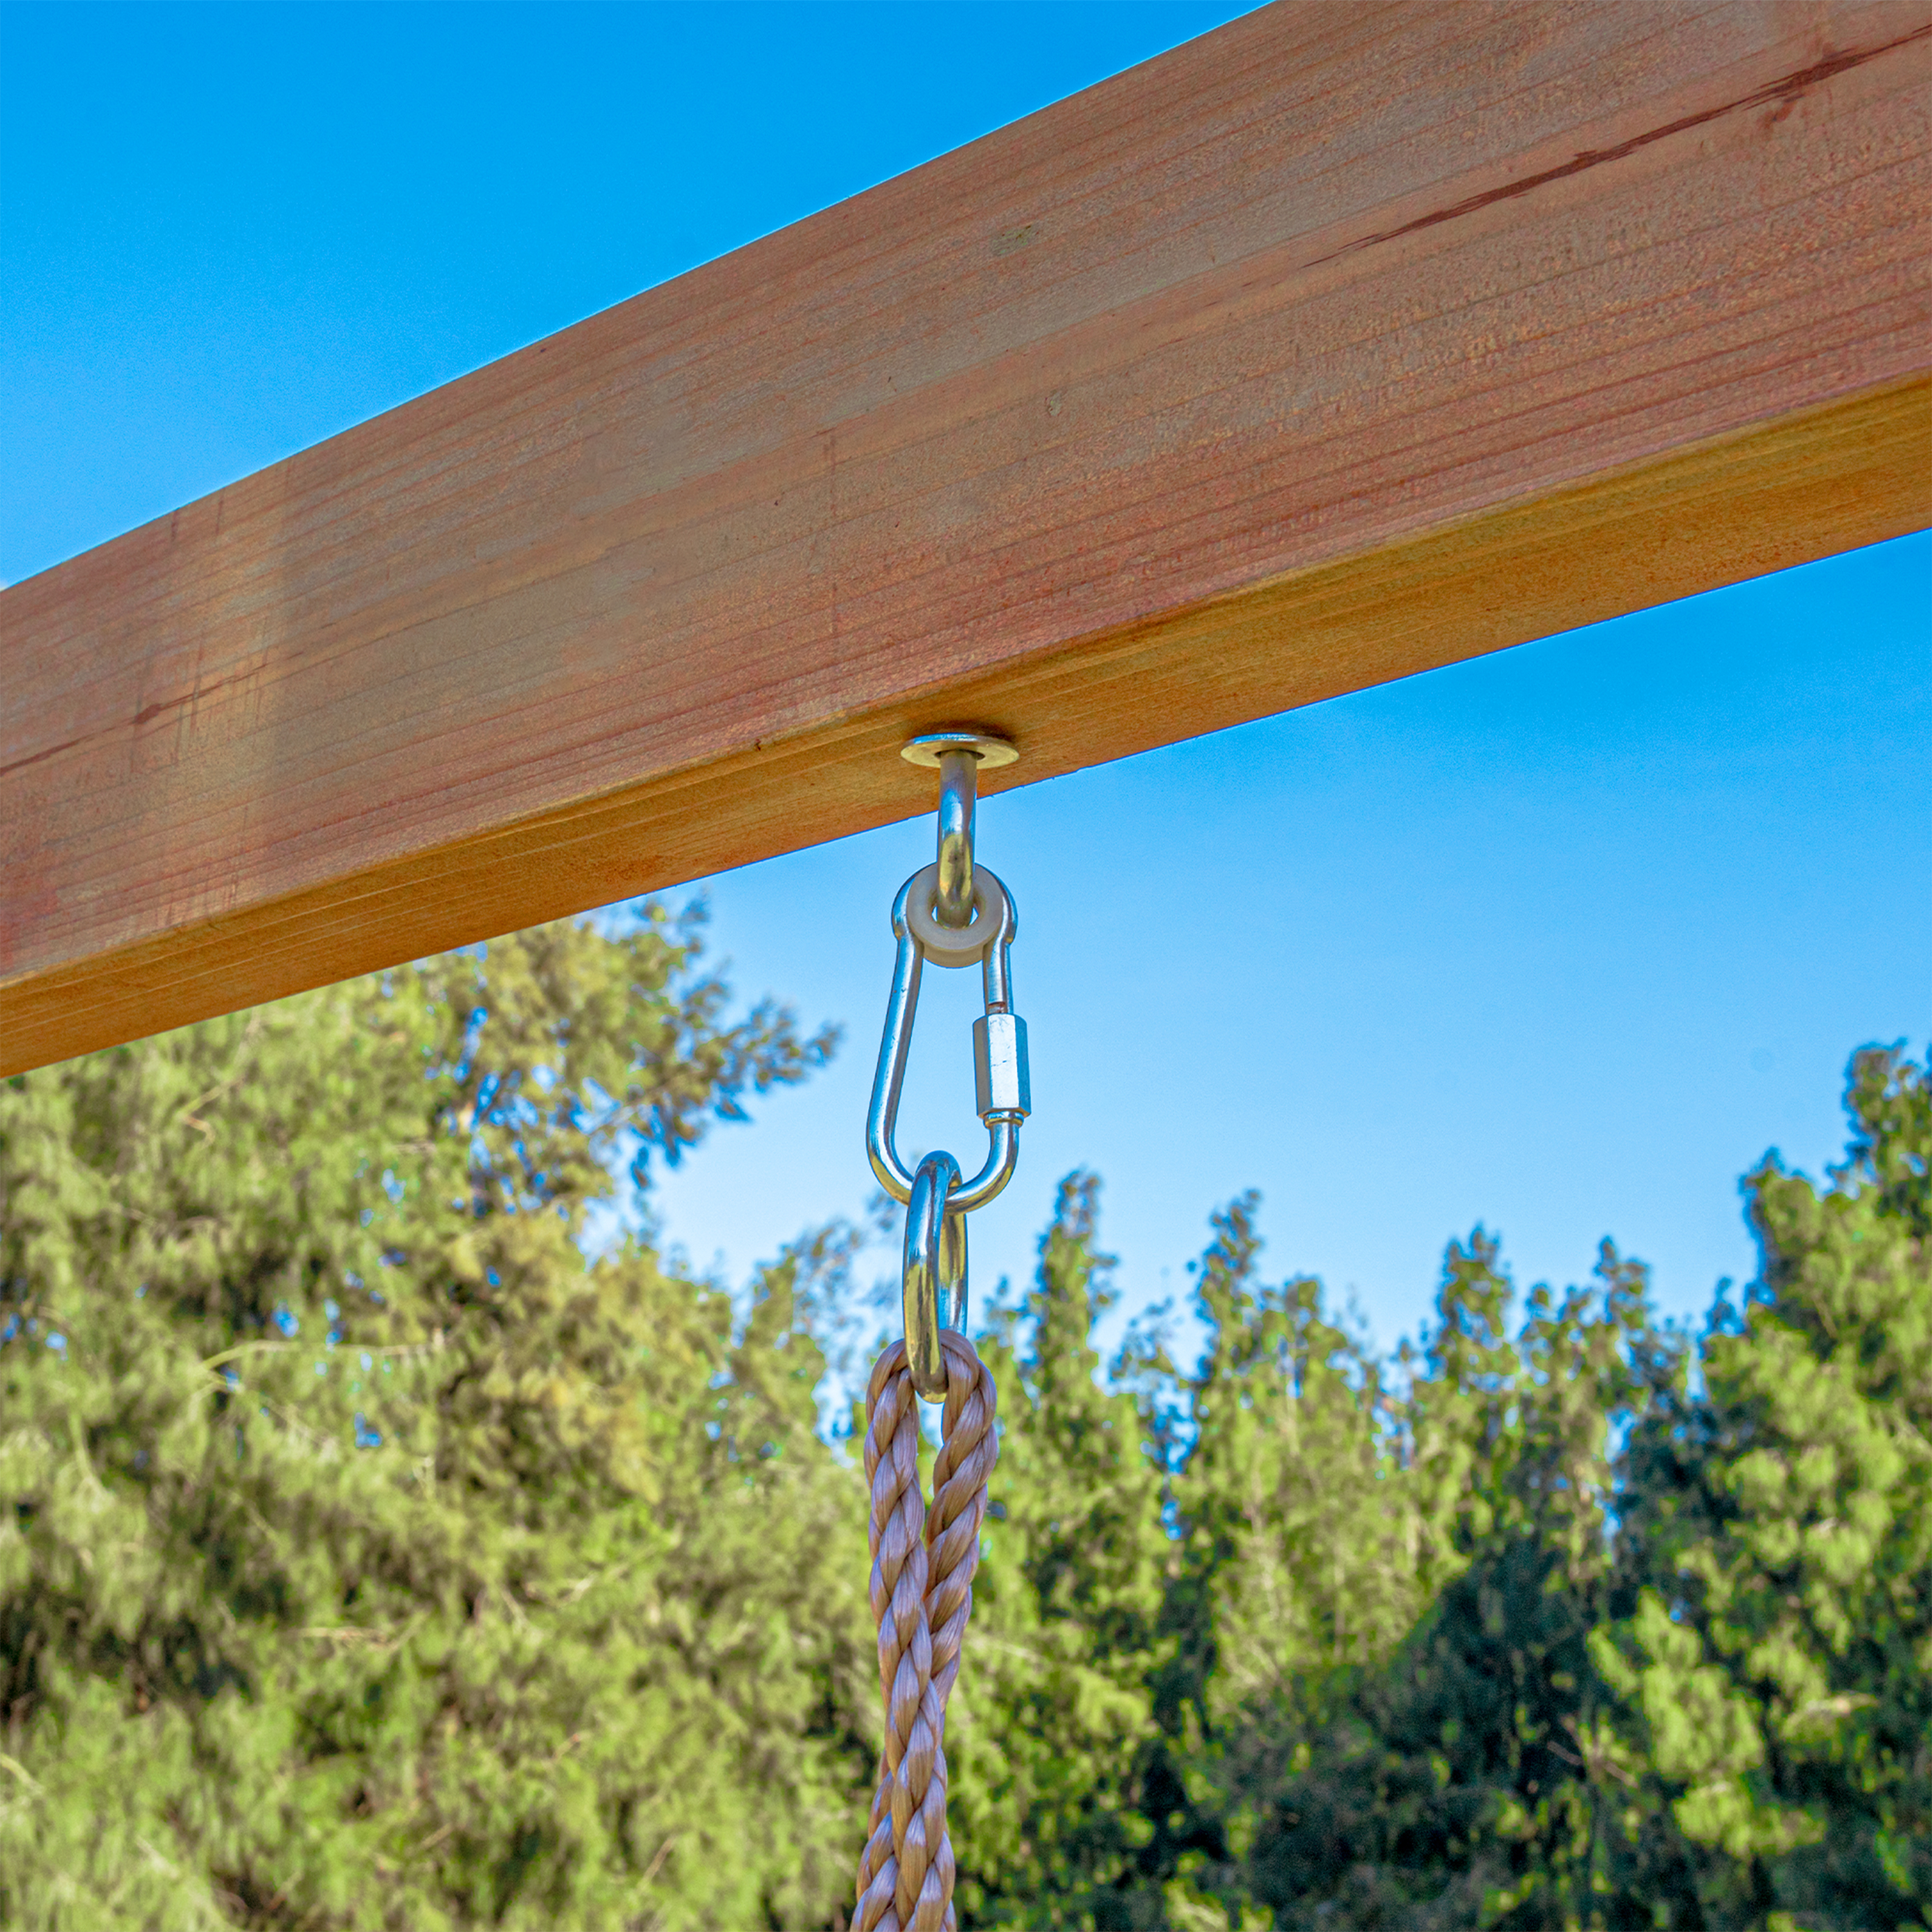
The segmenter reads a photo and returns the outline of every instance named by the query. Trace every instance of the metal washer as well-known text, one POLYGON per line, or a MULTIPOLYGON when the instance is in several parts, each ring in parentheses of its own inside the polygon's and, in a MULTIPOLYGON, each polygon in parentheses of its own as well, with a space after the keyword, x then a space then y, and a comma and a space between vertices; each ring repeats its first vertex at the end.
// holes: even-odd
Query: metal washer
POLYGON ((980 770, 994 770, 1016 762, 1020 753, 1010 740, 964 728, 926 734, 911 740, 902 746, 899 754, 907 763, 929 769, 938 769, 942 753, 968 749, 976 754, 980 770))

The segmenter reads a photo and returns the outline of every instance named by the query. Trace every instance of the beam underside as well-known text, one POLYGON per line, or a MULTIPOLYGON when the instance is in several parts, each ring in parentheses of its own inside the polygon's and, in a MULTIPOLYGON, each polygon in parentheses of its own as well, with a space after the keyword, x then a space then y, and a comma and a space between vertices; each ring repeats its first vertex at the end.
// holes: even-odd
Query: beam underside
POLYGON ((1293 4, 1252 17, 1 594, 10 697, 0 748, 0 1067, 26 1066, 905 816, 926 801, 890 749, 914 729, 962 717, 1015 736, 1026 782, 1891 536, 1928 521, 1932 154, 1926 9, 1842 7, 1783 35, 1774 10, 1342 10, 1293 4))

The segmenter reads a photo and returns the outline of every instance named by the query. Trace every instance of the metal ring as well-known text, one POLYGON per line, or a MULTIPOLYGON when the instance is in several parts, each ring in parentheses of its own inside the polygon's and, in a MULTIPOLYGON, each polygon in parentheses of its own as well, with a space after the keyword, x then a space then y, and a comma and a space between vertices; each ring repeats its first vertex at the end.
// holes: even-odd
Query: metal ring
POLYGON ((981 961, 989 946, 1010 943, 1014 922, 1012 902, 1001 881, 984 865, 974 866, 973 901, 975 917, 968 926, 956 928, 940 926, 933 910, 938 892, 939 868, 936 861, 915 874, 907 886, 904 916, 908 930, 928 962, 943 968, 962 968, 981 961))
POLYGON ((903 1318, 908 1367, 916 1390, 928 1400, 940 1400, 946 1394, 948 1378, 940 1335, 942 1327, 964 1330, 967 1318, 967 1233, 964 1214, 946 1212, 946 1204, 961 1176, 957 1162, 949 1153, 937 1150, 922 1156, 915 1172, 906 1220, 902 1277, 903 1318))

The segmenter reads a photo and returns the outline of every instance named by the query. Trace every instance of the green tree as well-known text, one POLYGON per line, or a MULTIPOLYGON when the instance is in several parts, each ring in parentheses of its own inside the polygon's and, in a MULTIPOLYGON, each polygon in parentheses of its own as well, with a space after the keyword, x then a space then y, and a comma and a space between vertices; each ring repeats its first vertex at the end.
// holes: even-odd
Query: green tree
POLYGON ((1220 1821, 1219 1852, 1204 1832, 1182 1879, 1232 1922, 1256 1908, 1279 1926, 1565 1925, 1593 1883, 1594 1824, 1580 1739, 1597 1691, 1586 1640, 1606 1585, 1612 1437, 1641 1386, 1634 1357, 1649 1333, 1642 1272, 1605 1246, 1594 1292, 1534 1290, 1520 1330, 1509 1332, 1513 1288, 1484 1232, 1450 1247, 1426 1346, 1384 1365, 1323 1313, 1318 1282, 1258 1283, 1250 1205, 1242 1202, 1223 1217, 1200 1275, 1210 1342, 1190 1389, 1198 1435, 1176 1483, 1190 1541, 1179 1606, 1195 1625, 1197 1815, 1220 1821))
POLYGON ((1096 1181, 1077 1173, 1062 1183, 1033 1287, 1018 1310, 1004 1311, 982 1348, 1000 1390, 1002 1451, 993 1484, 968 1651, 948 1730, 963 1923, 1039 1927, 1127 1924, 1120 1900, 1137 1886, 1138 1856, 1148 1838, 1140 1802, 1155 1736, 1150 1696, 1168 1549, 1161 1521, 1162 1469, 1149 1454, 1140 1408, 1132 1392, 1103 1388, 1093 1330, 1114 1299, 1096 1240, 1096 1181))
POLYGON ((1168 1546, 1133 1574, 1162 1578, 1160 1614, 1126 1646, 1088 1559, 1118 1546, 1125 1407, 1100 1466, 1068 1452, 1126 1392, 1100 1388, 1088 1331, 1096 1310, 1091 1190, 1064 1198, 1033 1300, 1035 1353, 1012 1364, 1028 1394, 1007 1430, 1018 1451, 1012 1520, 1051 1559, 1028 1576, 1072 1578, 1047 1675, 997 1684, 988 1781, 1076 1794, 1078 1803, 986 1816, 990 1838, 1024 1849, 1005 1885, 970 1894, 966 1922, 1176 1928, 1568 1928, 1878 1927, 1931 1922, 1932 1529, 1928 1503, 1932 1392, 1932 1105, 1923 1073, 1894 1053, 1864 1052, 1853 1063, 1852 1159, 1824 1191, 1769 1161, 1746 1182, 1765 1264, 1740 1316, 1720 1308, 1700 1345, 1653 1316, 1645 1270, 1605 1242, 1588 1288, 1530 1292, 1520 1318, 1498 1242, 1480 1230, 1450 1246, 1424 1346, 1381 1361, 1326 1313, 1317 1282, 1263 1282, 1252 1198, 1218 1216, 1196 1297, 1207 1346, 1190 1370, 1155 1352, 1138 1360, 1142 1465, 1168 1472, 1157 1506, 1168 1546), (1097 1682, 1143 1726, 1137 1750, 1070 1720, 1079 1700, 1038 1697, 1044 1683, 1097 1682), (1112 1514, 1103 1527, 1082 1520, 1087 1497, 1112 1514))
MULTIPOLYGON (((585 1260, 592 1212, 771 1084, 802 1078, 829 1048, 769 1004, 734 1019, 689 930, 653 912, 620 937, 567 922, 4 1083, 0 1103, 0 1921, 47 1932, 124 1927, 809 1928, 844 1923, 878 1740, 861 1476, 818 1410, 857 1234, 835 1227, 800 1241, 738 1297, 680 1277, 634 1238, 585 1260)), ((1114 1300, 1091 1176, 1064 1183, 1031 1288, 983 1342, 1000 1389, 1004 1445, 949 1741, 962 1925, 1160 1932, 1492 1928, 1519 1932, 1797 1932, 1932 1922, 1932 1090, 1897 1049, 1854 1060, 1851 1157, 1822 1189, 1769 1160, 1746 1180, 1760 1278, 1696 1340, 1654 1319, 1643 1270, 1606 1242, 1588 1288, 1516 1294, 1490 1234, 1450 1244, 1423 1344, 1384 1359, 1332 1315, 1313 1279, 1264 1281, 1253 1198, 1217 1215, 1194 1298, 1204 1346, 1190 1366, 1142 1332, 1104 1368, 1094 1337, 1114 1300)))
POLYGON ((806 1244, 764 1274, 741 1320, 725 1294, 675 1277, 634 1241, 586 1266, 578 1238, 618 1157, 674 1159, 747 1093, 802 1077, 828 1048, 769 1006, 731 1020, 722 984, 697 970, 694 933, 653 912, 621 938, 568 922, 9 1081, 0 1094, 0 1922, 68 1932, 94 1927, 818 1926, 842 1918, 872 1750, 862 1496, 814 1430, 822 1360, 794 1305, 808 1276, 839 1262, 836 1239, 806 1244))
POLYGON ((1854 1127, 1850 1158, 1821 1189, 1769 1157, 1744 1183, 1762 1265, 1739 1311, 1720 1303, 1702 1350, 1700 1385, 1680 1372, 1661 1383, 1658 1407, 1630 1444, 1621 1556, 1629 1588, 1623 1614, 1595 1637, 1601 1666, 1626 1701, 1603 1742, 1622 1775, 1630 1854, 1648 1876, 1663 1856, 1688 1870, 1681 1910, 1664 1922, 1705 1927, 1886 1928, 1932 1923, 1932 1097, 1924 1071, 1893 1048, 1856 1055, 1846 1102, 1854 1127))
POLYGON ((1177 1646, 1158 1699, 1176 1801, 1156 1825, 1166 1909, 1179 1923, 1240 1910, 1250 1899, 1258 1806, 1292 1761, 1304 1732, 1350 1665, 1382 1658, 1412 1622, 1423 1602, 1413 1509, 1390 1482, 1391 1406, 1381 1364, 1324 1312, 1320 1283, 1306 1276, 1273 1286, 1261 1281, 1255 1198, 1244 1196, 1215 1218, 1215 1237, 1197 1268, 1196 1308, 1208 1338, 1197 1367, 1178 1379, 1192 1436, 1180 1446, 1170 1492, 1183 1545, 1166 1614, 1177 1646))

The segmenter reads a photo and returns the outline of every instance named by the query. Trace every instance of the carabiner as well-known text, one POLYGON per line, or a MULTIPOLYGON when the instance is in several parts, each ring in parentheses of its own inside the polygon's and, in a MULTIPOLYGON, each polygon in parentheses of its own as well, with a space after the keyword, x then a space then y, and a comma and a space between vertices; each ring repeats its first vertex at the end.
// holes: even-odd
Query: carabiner
POLYGON ((867 1150, 872 1171, 890 1196, 902 1204, 910 1204, 914 1178, 896 1151, 896 1120, 925 962, 952 968, 982 964, 985 1012, 974 1026, 976 1110, 988 1133, 988 1156, 978 1174, 952 1187, 946 1202, 949 1214, 970 1212, 994 1198, 1011 1178, 1018 1156, 1018 1126, 1031 1112, 1025 1022, 1011 1010, 1010 944, 1016 931, 1016 913, 1010 896, 997 876, 982 864, 974 868, 973 924, 958 931, 941 926, 934 916, 939 869, 936 864, 917 872, 902 886, 892 908, 892 925, 898 943, 895 969, 868 1118, 867 1150))

